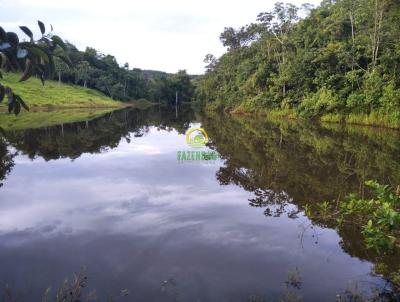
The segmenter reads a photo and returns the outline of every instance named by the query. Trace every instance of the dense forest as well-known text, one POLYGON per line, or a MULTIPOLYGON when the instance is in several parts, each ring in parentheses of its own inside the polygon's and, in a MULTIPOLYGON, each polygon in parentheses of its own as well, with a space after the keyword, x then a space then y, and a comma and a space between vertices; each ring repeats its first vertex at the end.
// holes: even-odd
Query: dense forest
POLYGON ((176 74, 170 74, 158 71, 143 70, 135 68, 130 69, 128 62, 121 66, 119 65, 115 57, 111 55, 105 55, 93 48, 87 47, 84 51, 80 51, 73 44, 66 42, 67 53, 72 63, 73 68, 69 68, 63 60, 56 57, 54 63, 55 67, 54 80, 66 83, 71 83, 98 90, 111 97, 118 100, 127 101, 142 99, 146 99, 153 102, 170 103, 175 103, 176 93, 178 93, 178 100, 185 102, 191 101, 194 89, 191 81, 193 77, 189 76, 185 70, 178 71, 176 74))
POLYGON ((205 104, 210 109, 241 112, 284 112, 305 117, 323 117, 326 119, 353 118, 360 116, 374 119, 384 117, 388 124, 397 123, 400 119, 400 33, 398 29, 400 24, 400 2, 396 0, 325 0, 316 8, 306 4, 299 8, 291 4, 277 3, 272 11, 260 13, 255 22, 237 29, 227 27, 220 36, 220 40, 227 48, 227 52, 219 58, 210 54, 205 57, 207 72, 198 82, 196 92, 198 101, 205 104))

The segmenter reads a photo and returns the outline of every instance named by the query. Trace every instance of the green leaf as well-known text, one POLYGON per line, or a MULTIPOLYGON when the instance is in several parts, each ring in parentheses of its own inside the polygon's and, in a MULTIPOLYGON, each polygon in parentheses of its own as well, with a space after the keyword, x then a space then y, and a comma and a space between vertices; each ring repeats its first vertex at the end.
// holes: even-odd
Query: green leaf
POLYGON ((33 40, 33 34, 32 32, 28 27, 24 26, 20 26, 20 28, 26 35, 30 37, 31 41, 33 40))
POLYGON ((34 56, 39 58, 43 59, 43 60, 47 65, 49 62, 49 57, 45 51, 40 48, 40 47, 35 45, 31 45, 31 46, 27 48, 29 53, 34 56))
POLYGON ((41 81, 43 86, 45 85, 45 80, 44 73, 40 73, 39 76, 39 77, 41 81))
POLYGON ((47 72, 45 74, 47 79, 48 78, 53 78, 55 71, 55 66, 53 57, 50 54, 49 56, 49 63, 47 65, 47 72))
POLYGON ((26 61, 25 69, 23 74, 19 80, 19 82, 25 81, 31 77, 32 73, 32 69, 33 65, 32 66, 32 61, 28 58, 26 61))
POLYGON ((29 111, 29 107, 27 105, 19 95, 15 95, 15 97, 21 105, 25 110, 29 111))
POLYGON ((13 51, 7 51, 3 53, 5 56, 7 60, 9 66, 14 70, 12 71, 18 71, 16 70, 20 69, 20 65, 15 55, 15 52, 13 51))
MULTIPOLYGON (((55 48, 55 46, 56 46, 52 40, 44 36, 45 37, 42 37, 39 41, 39 42, 44 42, 50 50, 51 49, 55 48)), ((42 44, 44 43, 40 43, 42 44)))
POLYGON ((9 97, 8 104, 8 111, 10 114, 13 110, 15 101, 14 103, 14 96, 12 92, 9 97))
POLYGON ((60 54, 56 56, 63 61, 68 67, 73 68, 73 65, 70 59, 67 55, 63 54, 60 54))
POLYGON ((45 35, 45 27, 44 23, 39 20, 38 21, 38 25, 43 36, 44 33, 45 35))
POLYGON ((20 113, 21 109, 21 104, 17 101, 15 101, 14 104, 14 114, 17 115, 20 113))
POLYGON ((0 102, 4 99, 5 93, 5 88, 4 86, 0 84, 0 102))
POLYGON ((58 45, 65 51, 67 51, 67 47, 63 40, 59 37, 60 36, 55 35, 52 38, 53 42, 58 45))

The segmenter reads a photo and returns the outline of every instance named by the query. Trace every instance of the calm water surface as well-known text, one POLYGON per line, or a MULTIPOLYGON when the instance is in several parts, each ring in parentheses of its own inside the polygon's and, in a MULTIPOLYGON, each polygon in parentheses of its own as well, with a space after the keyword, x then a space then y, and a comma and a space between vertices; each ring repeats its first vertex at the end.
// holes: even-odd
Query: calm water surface
POLYGON ((370 252, 363 249, 362 240, 354 230, 336 230, 313 222, 303 215, 304 203, 335 199, 351 191, 362 192, 364 179, 375 178, 390 184, 400 183, 399 133, 367 128, 346 128, 275 122, 258 121, 249 118, 215 116, 201 117, 188 110, 178 114, 156 108, 147 111, 132 109, 113 113, 93 121, 46 128, 10 132, 1 140, 0 203, 0 285, 13 287, 23 300, 38 301, 48 286, 57 288, 65 277, 84 268, 88 279, 88 291, 95 289, 99 297, 114 296, 116 301, 275 301, 291 295, 306 301, 334 301, 337 294, 356 284, 382 284, 382 278, 370 274, 376 260, 370 252), (190 149, 185 142, 185 133, 189 128, 203 126, 211 138, 207 149, 218 151, 222 159, 210 162, 178 162, 177 151, 190 149))

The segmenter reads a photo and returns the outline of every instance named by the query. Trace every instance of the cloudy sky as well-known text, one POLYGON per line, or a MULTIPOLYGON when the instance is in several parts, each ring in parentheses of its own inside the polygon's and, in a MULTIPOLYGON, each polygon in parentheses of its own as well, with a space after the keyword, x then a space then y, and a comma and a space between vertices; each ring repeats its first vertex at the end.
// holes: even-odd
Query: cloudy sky
MULTIPOLYGON (((26 25, 32 28, 37 28, 35 23, 38 19, 47 24, 52 24, 56 34, 76 45, 79 49, 84 50, 86 46, 91 46, 106 54, 111 54, 115 56, 120 64, 127 62, 133 67, 174 72, 184 68, 190 73, 195 74, 204 73, 203 58, 208 52, 218 56, 225 52, 219 40, 219 35, 225 26, 238 27, 254 21, 258 13, 270 10, 276 1, 262 0, 146 0, 62 0, 0 0, 0 25, 8 31, 17 29, 19 25, 26 25)), ((299 5, 305 2, 318 5, 321 0, 286 0, 290 2, 299 5)))

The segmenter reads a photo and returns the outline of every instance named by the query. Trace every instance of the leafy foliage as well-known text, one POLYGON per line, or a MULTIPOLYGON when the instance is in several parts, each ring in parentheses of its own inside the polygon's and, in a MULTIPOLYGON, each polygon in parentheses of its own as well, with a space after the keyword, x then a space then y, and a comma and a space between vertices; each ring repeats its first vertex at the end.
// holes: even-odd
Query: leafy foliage
POLYGON ((163 72, 137 69, 137 68, 130 69, 127 62, 121 67, 114 56, 110 55, 105 55, 93 48, 88 47, 83 51, 78 50, 72 43, 66 42, 65 48, 75 68, 74 70, 69 70, 62 67, 63 62, 58 60, 54 63, 58 72, 58 80, 65 83, 72 83, 98 90, 110 97, 114 99, 125 101, 144 99, 154 102, 168 104, 175 104, 176 92, 178 92, 178 98, 179 102, 187 102, 192 100, 194 89, 192 82, 192 78, 183 70, 175 74, 168 74, 163 72))
MULTIPOLYGON (((54 59, 58 58, 70 67, 72 64, 65 52, 66 46, 61 38, 52 34, 52 28, 46 35, 46 29, 44 24, 40 21, 37 22, 41 33, 41 38, 36 41, 34 39, 33 32, 26 26, 19 27, 25 34, 29 38, 28 42, 21 42, 17 34, 13 32, 7 32, 0 26, 0 70, 15 72, 22 71, 19 82, 28 80, 31 76, 35 76, 39 77, 44 85, 45 79, 53 77, 55 70, 54 59)), ((16 115, 20 114, 21 109, 30 110, 20 95, 16 94, 10 87, 0 84, 0 103, 7 95, 8 99, 8 113, 12 112, 16 115)), ((2 78, 1 71, 0 72, 0 78, 2 78)))
POLYGON ((350 194, 344 200, 340 201, 336 207, 330 203, 325 202, 317 204, 308 214, 317 215, 323 220, 335 219, 339 225, 345 224, 348 225, 353 225, 360 228, 365 240, 367 248, 375 250, 378 253, 386 254, 387 253, 393 253, 399 250, 400 246, 400 191, 398 187, 396 191, 387 185, 382 185, 375 181, 368 181, 364 184, 372 190, 373 198, 367 199, 360 197, 356 194, 350 194))
POLYGON ((14 166, 13 157, 16 155, 9 152, 7 148, 7 143, 4 138, 4 137, 0 135, 0 189, 3 185, 2 182, 10 172, 14 166))
MULTIPOLYGON (((370 218, 363 216, 364 210, 370 216, 370 209, 364 205, 371 199, 377 200, 374 191, 370 193, 364 182, 368 179, 375 178, 381 183, 400 184, 400 162, 398 158, 400 145, 399 132, 382 129, 378 132, 375 128, 345 125, 325 124, 320 127, 314 124, 303 121, 274 118, 272 116, 248 118, 248 116, 219 114, 212 112, 208 112, 202 120, 202 126, 212 139, 210 145, 217 150, 224 162, 216 173, 216 177, 222 185, 237 185, 255 195, 249 201, 250 205, 262 209, 266 216, 274 216, 287 215, 290 219, 305 213, 312 222, 310 231, 315 232, 316 225, 326 228, 336 228, 341 238, 340 247, 350 255, 375 265, 384 264, 388 266, 387 271, 375 273, 389 282, 382 294, 386 297, 394 295, 397 299, 378 299, 365 301, 397 301, 400 293, 399 272, 399 252, 382 249, 379 255, 374 248, 366 248, 366 238, 362 231, 370 218), (339 204, 349 192, 357 192, 353 207, 360 210, 359 214, 346 216, 340 221, 339 204), (396 286, 396 290, 391 294, 391 286, 396 286)), ((397 190, 386 186, 386 191, 398 196, 397 190)), ((395 236, 397 243, 400 237, 398 230, 395 236)))
MULTIPOLYGON (((167 106, 151 106, 146 109, 139 109, 131 107, 117 111, 88 114, 80 114, 70 110, 64 115, 65 123, 60 126, 59 121, 63 119, 55 112, 46 114, 52 116, 56 115, 58 121, 41 128, 34 129, 30 128, 20 130, 16 129, 6 130, 4 143, 6 142, 21 154, 26 154, 29 158, 42 157, 45 161, 63 158, 75 159, 86 153, 100 153, 116 147, 123 138, 130 142, 136 137, 141 137, 148 131, 150 125, 154 125, 158 128, 170 131, 174 129, 183 135, 190 127, 190 122, 193 118, 193 113, 188 105, 179 109, 178 119, 174 109, 170 110, 167 106), (71 115, 75 115, 76 121, 71 120, 71 115)), ((5 163, 0 168, 0 174, 5 178, 12 166, 8 167, 5 163)), ((39 114, 39 118, 45 119, 45 113, 40 112, 29 115, 39 114)), ((4 155, 13 155, 4 147, 4 155)))
POLYGON ((400 36, 397 25, 400 21, 400 2, 393 0, 340 0, 336 1, 323 1, 319 7, 313 9, 308 5, 297 7, 291 4, 277 3, 272 11, 263 12, 258 15, 256 22, 237 29, 227 27, 221 35, 221 41, 228 51, 218 59, 208 54, 206 58, 206 73, 198 82, 196 93, 198 101, 211 109, 236 110, 250 112, 269 112, 273 110, 292 110, 298 114, 309 117, 318 117, 328 114, 341 114, 345 116, 352 114, 378 114, 389 116, 400 125, 400 105, 399 101, 400 91, 400 36))

